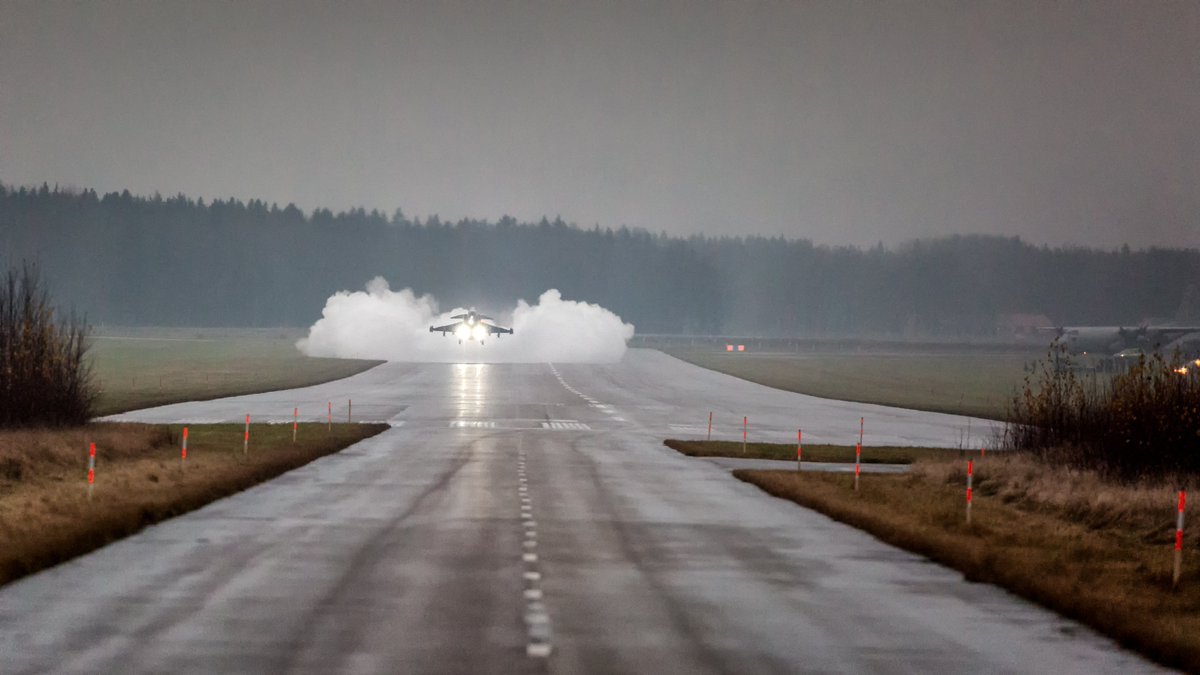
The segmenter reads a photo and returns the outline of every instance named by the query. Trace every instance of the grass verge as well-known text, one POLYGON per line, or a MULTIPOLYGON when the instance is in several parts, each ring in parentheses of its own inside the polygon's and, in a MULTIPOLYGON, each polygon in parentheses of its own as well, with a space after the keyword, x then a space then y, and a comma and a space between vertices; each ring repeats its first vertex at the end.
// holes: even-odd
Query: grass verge
MULTIPOLYGON (((783 460, 795 461, 797 447, 793 444, 747 443, 745 454, 739 441, 709 441, 666 439, 663 444, 685 455, 696 457, 720 457, 783 460)), ((955 449, 889 446, 862 447, 862 463, 910 464, 920 459, 943 459, 959 457, 961 453, 955 449)), ((803 448, 803 460, 807 462, 830 463, 853 463, 855 459, 855 446, 806 444, 803 448)))
POLYGON ((0 578, 0 585, 85 553, 132 534, 149 525, 191 511, 220 498, 248 488, 388 429, 386 424, 335 424, 330 432, 324 424, 300 424, 297 443, 293 446, 291 425, 252 425, 249 454, 242 456, 243 425, 190 425, 187 466, 180 468, 180 426, 99 423, 66 430, 0 431, 0 578), (91 501, 86 497, 87 446, 93 441, 97 446, 96 479, 91 501))
POLYGON ((1004 420, 1011 397, 1022 386, 1027 363, 1045 355, 1034 351, 1016 351, 985 354, 952 350, 931 354, 841 354, 733 353, 672 349, 668 354, 692 364, 774 388, 826 398, 1004 420))
POLYGON ((1088 625, 1116 639, 1121 644, 1169 666, 1200 672, 1200 569, 1195 556, 1197 537, 1187 535, 1182 580, 1178 590, 1171 585, 1176 490, 1164 485, 1120 485, 1106 482, 1099 474, 1050 466, 1026 456, 995 456, 976 463, 973 525, 965 524, 965 465, 961 462, 917 462, 909 474, 899 476, 863 475, 860 492, 851 490, 852 477, 819 473, 738 470, 733 475, 778 497, 785 498, 866 531, 885 542, 918 553, 962 572, 968 580, 995 584, 1088 625))
POLYGON ((103 415, 177 402, 210 399, 309 386, 354 375, 376 365, 382 361, 306 357, 300 353, 291 338, 217 335, 213 337, 192 338, 173 336, 96 337, 90 350, 96 383, 100 390, 96 414, 103 415))

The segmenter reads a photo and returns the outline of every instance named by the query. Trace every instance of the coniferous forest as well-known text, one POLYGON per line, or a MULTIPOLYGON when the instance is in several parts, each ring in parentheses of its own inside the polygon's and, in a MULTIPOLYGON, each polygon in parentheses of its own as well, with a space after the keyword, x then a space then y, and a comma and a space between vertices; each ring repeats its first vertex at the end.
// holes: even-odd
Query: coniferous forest
POLYGON ((640 333, 735 334, 811 337, 848 335, 951 339, 994 335, 999 317, 1015 314, 1043 315, 1057 324, 1130 325, 1146 319, 1200 321, 1200 251, 1194 249, 1100 250, 1086 247, 1042 248, 1011 237, 959 236, 913 241, 894 247, 828 247, 808 240, 756 237, 676 237, 637 229, 581 228, 556 219, 524 224, 506 216, 495 221, 420 219, 359 209, 336 213, 320 208, 308 215, 292 205, 152 196, 0 185, 0 261, 10 268, 27 259, 38 262, 56 299, 102 325, 216 326, 306 326, 318 318, 326 298, 337 290, 357 290, 378 274, 393 286, 435 295, 444 309, 458 304, 503 310, 520 298, 532 301, 546 288, 558 288, 566 298, 599 303, 636 325, 640 333))

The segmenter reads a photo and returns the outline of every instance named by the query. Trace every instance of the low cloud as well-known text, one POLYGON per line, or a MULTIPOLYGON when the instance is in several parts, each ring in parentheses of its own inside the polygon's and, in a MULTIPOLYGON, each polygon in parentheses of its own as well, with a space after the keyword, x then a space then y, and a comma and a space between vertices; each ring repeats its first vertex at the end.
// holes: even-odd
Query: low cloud
POLYGON ((533 306, 520 299, 514 308, 506 312, 498 308, 478 307, 479 312, 498 318, 496 323, 513 329, 515 334, 489 337, 483 345, 470 341, 460 345, 457 338, 429 332, 429 326, 452 323, 450 316, 466 311, 463 307, 440 313, 436 301, 431 295, 416 296, 409 288, 394 292, 383 277, 377 277, 366 285, 365 291, 340 291, 327 300, 320 319, 310 329, 308 337, 298 341, 297 348, 310 356, 428 362, 559 362, 604 363, 620 361, 635 328, 599 305, 564 299, 556 288, 545 291, 533 306))

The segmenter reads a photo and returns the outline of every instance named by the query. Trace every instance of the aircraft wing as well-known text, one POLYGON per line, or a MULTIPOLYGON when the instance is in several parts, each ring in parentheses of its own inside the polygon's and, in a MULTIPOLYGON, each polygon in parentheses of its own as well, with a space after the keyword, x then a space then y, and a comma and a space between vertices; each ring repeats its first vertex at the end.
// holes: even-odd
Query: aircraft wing
POLYGON ((513 334, 513 329, 489 324, 482 324, 487 327, 489 334, 499 335, 506 334, 513 334))
POLYGON ((431 333, 435 332, 439 332, 445 335, 453 332, 460 326, 464 324, 461 320, 456 322, 442 326, 430 326, 429 330, 431 333))

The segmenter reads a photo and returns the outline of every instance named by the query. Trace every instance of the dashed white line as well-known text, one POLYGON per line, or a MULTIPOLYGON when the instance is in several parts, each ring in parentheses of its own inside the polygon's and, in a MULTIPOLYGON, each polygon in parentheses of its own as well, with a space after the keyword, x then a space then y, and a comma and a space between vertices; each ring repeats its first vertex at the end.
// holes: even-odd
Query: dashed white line
POLYGON ((518 491, 522 524, 524 535, 522 561, 524 586, 523 597, 526 602, 526 611, 524 615, 528 636, 526 646, 527 656, 533 658, 545 658, 550 656, 552 649, 550 638, 549 616, 543 603, 543 591, 537 586, 543 576, 537 568, 539 557, 534 550, 537 546, 537 538, 536 521, 533 517, 532 504, 527 484, 525 451, 522 446, 518 449, 518 472, 519 482, 518 491))
POLYGON ((542 429, 557 430, 591 430, 591 427, 585 423, 574 421, 551 421, 541 423, 542 429))
POLYGON ((496 421, 470 420, 454 420, 449 423, 450 428, 496 428, 496 421))

